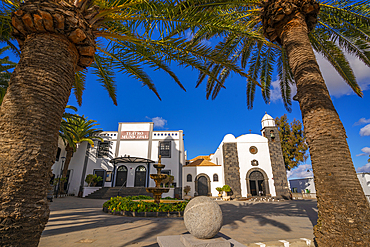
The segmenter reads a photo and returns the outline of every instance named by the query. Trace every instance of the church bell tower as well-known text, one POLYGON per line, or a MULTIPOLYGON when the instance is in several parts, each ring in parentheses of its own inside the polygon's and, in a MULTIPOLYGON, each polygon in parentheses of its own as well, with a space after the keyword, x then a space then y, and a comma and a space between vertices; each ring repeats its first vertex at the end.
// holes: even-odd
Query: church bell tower
POLYGON ((274 119, 266 113, 261 121, 262 127, 262 135, 268 139, 268 144, 273 175, 273 179, 277 198, 278 197, 281 197, 285 199, 289 199, 290 195, 287 178, 282 149, 279 134, 278 128, 276 127, 274 119))

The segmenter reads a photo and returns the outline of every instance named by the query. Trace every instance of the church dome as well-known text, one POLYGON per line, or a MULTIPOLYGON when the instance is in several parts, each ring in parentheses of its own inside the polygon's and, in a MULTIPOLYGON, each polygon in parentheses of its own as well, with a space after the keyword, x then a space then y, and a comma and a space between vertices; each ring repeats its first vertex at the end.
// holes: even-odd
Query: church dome
POLYGON ((262 127, 262 129, 266 127, 274 127, 276 126, 275 123, 274 119, 268 114, 266 113, 262 119, 261 121, 262 127))

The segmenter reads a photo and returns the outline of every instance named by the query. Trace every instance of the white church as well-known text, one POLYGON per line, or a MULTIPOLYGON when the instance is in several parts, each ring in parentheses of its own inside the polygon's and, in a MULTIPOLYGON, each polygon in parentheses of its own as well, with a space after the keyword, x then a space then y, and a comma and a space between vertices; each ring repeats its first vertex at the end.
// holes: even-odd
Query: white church
MULTIPOLYGON (((179 197, 184 196, 183 187, 189 185, 191 189, 189 195, 194 196, 198 195, 217 196, 216 187, 221 187, 226 184, 232 188, 232 197, 237 198, 255 196, 268 196, 289 197, 289 192, 278 130, 272 117, 265 113, 261 121, 262 125, 261 135, 253 134, 247 134, 236 137, 230 134, 225 136, 214 154, 206 156, 199 156, 187 162, 182 130, 172 131, 153 131, 153 122, 125 122, 119 123, 117 131, 105 131, 100 134, 104 142, 96 141, 94 147, 85 142, 80 144, 73 156, 69 165, 68 178, 65 188, 69 194, 84 196, 103 187, 155 187, 155 182, 148 176, 156 171, 152 164, 157 163, 159 154, 162 158, 162 164, 167 165, 161 172, 175 177, 169 193, 164 196, 179 197), (104 179, 92 188, 87 185, 85 179, 88 174, 96 174, 104 179)), ((65 149, 62 141, 60 140, 57 160, 51 169, 56 178, 60 177, 66 155, 65 149)))
POLYGON ((289 191, 279 135, 274 119, 270 115, 265 114, 261 122, 262 126, 261 135, 255 134, 246 134, 236 137, 231 134, 226 134, 214 154, 206 156, 199 156, 191 160, 187 165, 183 166, 183 186, 191 186, 190 196, 196 195, 215 196, 219 195, 215 187, 221 187, 226 184, 231 187, 234 198, 257 196, 288 197, 289 191))

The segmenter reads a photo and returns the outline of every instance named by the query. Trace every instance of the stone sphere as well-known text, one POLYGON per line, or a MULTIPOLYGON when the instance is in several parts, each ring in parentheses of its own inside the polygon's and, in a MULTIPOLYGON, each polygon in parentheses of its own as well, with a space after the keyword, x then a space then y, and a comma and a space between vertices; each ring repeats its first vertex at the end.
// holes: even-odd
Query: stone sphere
POLYGON ((208 239, 214 237, 220 230, 222 226, 223 219, 222 218, 222 212, 220 206, 213 200, 205 196, 199 196, 191 200, 187 205, 184 212, 184 222, 187 229, 191 234, 197 238, 202 239, 208 239))

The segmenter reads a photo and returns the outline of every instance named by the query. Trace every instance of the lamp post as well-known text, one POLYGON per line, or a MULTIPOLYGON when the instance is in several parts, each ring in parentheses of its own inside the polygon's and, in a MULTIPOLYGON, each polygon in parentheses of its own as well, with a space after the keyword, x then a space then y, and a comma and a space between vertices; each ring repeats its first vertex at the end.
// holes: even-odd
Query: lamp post
POLYGON ((60 196, 61 189, 60 187, 63 170, 64 160, 65 162, 66 157, 61 157, 62 162, 61 165, 61 171, 60 173, 58 186, 57 193, 57 198, 58 196, 58 192, 60 196))

